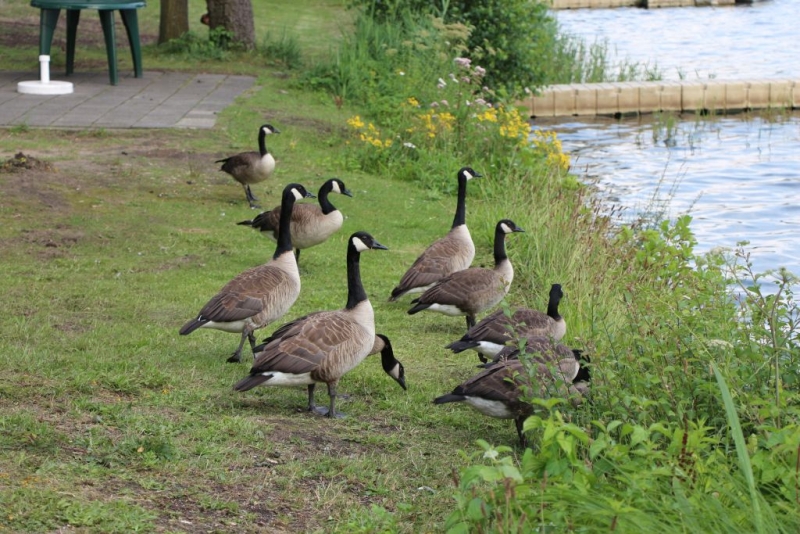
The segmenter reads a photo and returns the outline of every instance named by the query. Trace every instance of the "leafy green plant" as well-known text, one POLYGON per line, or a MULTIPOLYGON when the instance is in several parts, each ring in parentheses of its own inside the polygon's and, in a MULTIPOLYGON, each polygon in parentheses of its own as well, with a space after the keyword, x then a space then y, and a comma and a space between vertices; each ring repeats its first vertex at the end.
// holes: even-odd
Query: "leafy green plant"
POLYGON ((279 37, 275 38, 269 33, 265 34, 264 38, 258 48, 258 52, 269 62, 277 66, 289 69, 296 69, 301 67, 303 63, 301 47, 297 38, 284 29, 281 33, 279 37))

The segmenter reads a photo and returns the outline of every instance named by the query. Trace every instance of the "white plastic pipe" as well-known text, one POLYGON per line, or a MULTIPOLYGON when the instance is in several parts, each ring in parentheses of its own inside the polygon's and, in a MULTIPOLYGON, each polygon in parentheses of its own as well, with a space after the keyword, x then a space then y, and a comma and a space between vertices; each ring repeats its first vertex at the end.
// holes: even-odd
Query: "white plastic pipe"
POLYGON ((50 55, 39 55, 40 67, 40 81, 45 84, 50 82, 49 65, 50 59, 50 55))

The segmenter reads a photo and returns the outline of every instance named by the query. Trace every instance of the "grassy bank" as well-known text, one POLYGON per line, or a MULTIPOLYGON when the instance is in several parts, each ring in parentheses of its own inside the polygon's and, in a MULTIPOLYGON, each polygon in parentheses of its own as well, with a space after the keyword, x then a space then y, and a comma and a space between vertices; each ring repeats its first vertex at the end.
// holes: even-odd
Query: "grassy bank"
MULTIPOLYGON (((287 532, 584 531, 797 531, 798 469, 796 310, 788 294, 761 298, 752 276, 740 270, 744 308, 732 301, 723 257, 696 258, 688 220, 610 228, 587 191, 563 172, 566 164, 555 140, 542 134, 532 148, 492 124, 516 124, 511 107, 498 123, 454 112, 453 127, 429 137, 423 108, 407 108, 410 99, 434 99, 438 73, 428 95, 405 86, 369 101, 309 90, 266 56, 232 56, 202 63, 203 70, 258 74, 258 89, 225 111, 211 131, 57 131, 16 128, 0 132, 0 161, 22 152, 50 165, 0 172, 0 288, 6 311, 0 318, 0 532, 44 532, 64 529, 82 532, 287 532), (363 254, 362 273, 379 331, 389 335, 406 370, 407 393, 384 374, 374 356, 343 378, 339 388, 351 397, 338 405, 349 417, 333 422, 304 413, 305 390, 263 388, 239 395, 230 388, 250 367, 225 363, 239 336, 208 330, 181 337, 176 332, 232 276, 271 257, 275 244, 235 223, 252 217, 239 186, 218 170, 213 160, 253 147, 256 128, 269 121, 283 132, 268 139, 279 164, 274 180, 254 188, 264 207, 276 204, 283 184, 297 180, 315 191, 327 177, 339 176, 355 196, 332 199, 347 217, 343 230, 323 245, 303 252, 300 264, 303 291, 286 319, 345 304, 345 241, 352 231, 367 230, 390 249, 363 254), (509 237, 508 250, 517 272, 507 303, 543 309, 549 284, 561 282, 567 295, 560 310, 569 323, 566 342, 592 355, 593 400, 577 411, 559 405, 528 421, 533 450, 517 450, 512 423, 484 418, 462 406, 434 406, 431 401, 476 372, 474 355, 453 355, 443 346, 463 334, 463 319, 427 314, 407 315, 408 302, 387 303, 388 293, 420 251, 449 228, 455 206, 455 171, 467 163, 485 176, 468 184, 468 222, 478 250, 475 264, 490 264, 492 228, 499 218, 509 217, 527 232, 509 237), (406 133, 416 148, 413 154, 401 151, 406 133), (371 119, 382 137, 367 129, 371 119)), ((334 36, 331 13, 340 13, 338 3, 299 2, 291 20, 273 3, 258 3, 257 21, 286 20, 302 49, 317 59, 334 36)), ((164 56, 147 47, 146 68, 198 68, 191 56, 164 56)), ((37 49, 34 45, 0 46, 0 56, 16 65, 37 49)), ((149 3, 141 25, 153 36, 158 4, 149 3)), ((104 65, 101 41, 87 52, 104 65)), ((193 25, 203 5, 191 2, 193 25)))

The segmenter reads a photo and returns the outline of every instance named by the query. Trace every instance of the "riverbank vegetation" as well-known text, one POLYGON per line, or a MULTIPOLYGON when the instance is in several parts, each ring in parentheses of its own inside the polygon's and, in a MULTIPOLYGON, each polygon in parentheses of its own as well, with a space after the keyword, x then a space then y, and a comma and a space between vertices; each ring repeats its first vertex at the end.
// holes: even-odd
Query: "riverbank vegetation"
MULTIPOLYGON (((601 532, 796 532, 800 526, 800 465, 798 317, 790 273, 751 273, 746 249, 697 256, 690 218, 612 225, 600 200, 569 174, 570 161, 553 134, 531 129, 514 102, 514 88, 491 85, 503 76, 477 59, 464 21, 420 17, 407 25, 367 17, 350 19, 355 30, 339 41, 329 16, 342 6, 298 1, 304 33, 271 30, 273 51, 248 54, 210 48, 146 49, 147 63, 189 70, 198 56, 211 71, 258 74, 258 87, 222 114, 211 131, 50 131, 16 127, 0 132, 3 167, 0 171, 0 285, 6 312, 0 318, 0 532, 40 532, 71 528, 83 532, 601 532), (249 367, 224 363, 238 339, 225 333, 204 330, 182 338, 176 331, 227 279, 271 256, 274 244, 235 223, 254 215, 242 201, 240 189, 212 161, 253 147, 255 131, 265 121, 282 130, 269 144, 278 161, 276 179, 255 189, 265 207, 275 204, 285 183, 296 180, 314 190, 328 177, 339 176, 355 196, 333 201, 347 216, 344 229, 323 245, 302 252, 303 289, 287 320, 315 310, 339 308, 345 301, 344 249, 348 234, 365 229, 390 249, 362 257, 362 272, 379 330, 389 336, 406 370, 407 393, 386 377, 373 356, 343 378, 340 388, 352 396, 338 406, 350 417, 332 422, 303 413, 305 390, 266 389, 239 394, 230 389, 249 367), (516 275, 505 305, 544 309, 550 284, 561 283, 567 295, 560 308, 569 326, 564 341, 591 356, 592 399, 577 410, 556 399, 530 399, 543 409, 525 422, 531 448, 521 451, 511 422, 485 418, 462 406, 434 406, 431 401, 476 372, 477 358, 443 349, 463 334, 463 320, 431 314, 407 315, 408 302, 387 303, 391 288, 422 249, 449 228, 455 201, 455 172, 468 164, 485 176, 469 183, 467 220, 478 251, 475 264, 490 264, 492 229, 500 218, 511 218, 526 231, 507 242, 516 275)), ((5 45, 2 57, 19 57, 5 45)), ((141 25, 154 27, 151 13, 141 25)))

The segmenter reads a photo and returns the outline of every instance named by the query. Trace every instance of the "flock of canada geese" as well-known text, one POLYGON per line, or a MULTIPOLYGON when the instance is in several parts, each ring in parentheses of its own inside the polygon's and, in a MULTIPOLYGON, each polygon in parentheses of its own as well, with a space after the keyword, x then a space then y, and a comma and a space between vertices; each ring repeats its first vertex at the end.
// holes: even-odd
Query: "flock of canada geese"
MULTIPOLYGON (((240 393, 257 386, 308 386, 308 410, 329 417, 342 417, 335 407, 338 381, 369 355, 380 353, 384 371, 406 390, 404 366, 395 358, 390 340, 376 331, 373 309, 360 277, 360 254, 366 251, 387 249, 368 233, 360 230, 349 237, 347 248, 347 303, 339 310, 317 311, 282 325, 257 346, 254 332, 282 318, 298 298, 301 286, 298 265, 300 251, 322 243, 343 226, 343 215, 331 204, 330 193, 352 196, 341 180, 334 178, 323 183, 316 197, 298 182, 284 187, 280 205, 240 224, 250 226, 278 242, 269 262, 246 270, 227 282, 179 332, 183 336, 203 327, 241 334, 239 345, 227 361, 239 362, 247 339, 255 359, 248 375, 233 386, 240 393), (328 407, 315 405, 315 385, 326 384, 330 403, 328 407), (318 198, 318 204, 294 204, 303 198, 318 198)), ((389 296, 390 302, 415 293, 408 315, 430 310, 452 316, 466 316, 467 332, 446 347, 457 353, 470 349, 477 351, 483 370, 448 393, 433 400, 434 404, 464 402, 487 416, 514 420, 522 447, 526 445, 522 422, 534 411, 523 397, 563 395, 577 406, 588 393, 590 376, 586 356, 559 343, 566 332, 566 324, 558 309, 563 293, 560 285, 552 284, 546 313, 521 307, 510 313, 498 309, 477 323, 475 317, 497 306, 508 293, 515 272, 506 254, 505 236, 524 231, 508 218, 496 222, 493 268, 470 267, 476 251, 466 223, 465 203, 468 180, 482 176, 468 166, 457 171, 458 195, 453 225, 447 234, 430 245, 409 267, 389 296), (521 352, 526 354, 527 365, 519 358, 521 352)), ((216 162, 242 186, 251 208, 259 208, 249 186, 266 180, 275 170, 275 160, 266 147, 266 136, 280 132, 268 123, 259 127, 259 152, 243 152, 216 162)))

